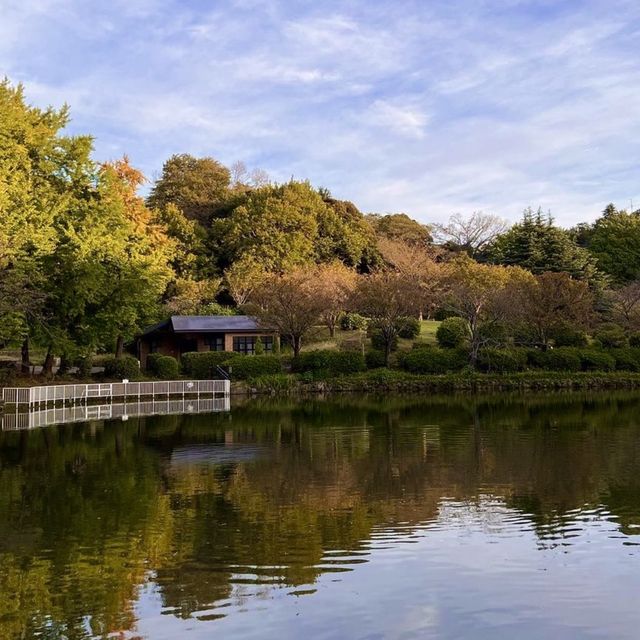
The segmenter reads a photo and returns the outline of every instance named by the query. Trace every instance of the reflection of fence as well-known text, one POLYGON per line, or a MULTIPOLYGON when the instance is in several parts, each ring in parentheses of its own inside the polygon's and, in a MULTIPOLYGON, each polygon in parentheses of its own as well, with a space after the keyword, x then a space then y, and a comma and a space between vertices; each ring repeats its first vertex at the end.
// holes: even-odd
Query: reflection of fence
POLYGON ((93 399, 108 399, 112 398, 137 399, 145 397, 168 396, 194 396, 224 394, 229 394, 230 388, 230 380, 182 380, 178 381, 136 382, 105 383, 60 385, 19 388, 4 388, 2 397, 6 404, 44 404, 60 402, 67 403, 83 402, 93 399))
POLYGON ((5 413, 0 420, 1 425, 3 430, 12 430, 36 428, 57 424, 64 424, 94 420, 117 419, 125 420, 131 417, 222 412, 230 410, 230 399, 228 394, 223 396, 203 399, 151 400, 135 402, 112 404, 94 404, 56 407, 19 412, 5 413))

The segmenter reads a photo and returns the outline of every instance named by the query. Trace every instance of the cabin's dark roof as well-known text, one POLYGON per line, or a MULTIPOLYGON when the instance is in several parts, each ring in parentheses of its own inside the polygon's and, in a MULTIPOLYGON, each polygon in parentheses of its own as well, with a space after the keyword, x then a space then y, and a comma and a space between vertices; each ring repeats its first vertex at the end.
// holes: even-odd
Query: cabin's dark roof
POLYGON ((153 333, 159 330, 172 328, 175 333, 192 332, 222 332, 245 331, 254 331, 265 330, 260 325, 256 318, 249 316, 233 316, 211 315, 209 316, 171 316, 171 318, 147 329, 142 335, 146 335, 153 333))

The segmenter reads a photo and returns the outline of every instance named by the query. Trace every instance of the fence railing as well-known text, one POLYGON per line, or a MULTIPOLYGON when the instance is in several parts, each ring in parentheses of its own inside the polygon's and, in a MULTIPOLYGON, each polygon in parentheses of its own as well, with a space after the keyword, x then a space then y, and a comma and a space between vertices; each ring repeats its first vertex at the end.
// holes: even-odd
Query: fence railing
POLYGON ((228 395, 230 391, 230 380, 180 380, 176 381, 100 383, 84 384, 58 385, 18 388, 3 388, 2 397, 6 404, 44 404, 60 402, 66 403, 83 402, 91 399, 112 398, 137 399, 144 397, 169 396, 188 396, 215 395, 219 394, 228 395))
POLYGON ((157 400, 112 404, 83 405, 56 407, 44 409, 38 409, 22 412, 17 411, 4 414, 0 419, 1 430, 12 430, 29 429, 59 424, 64 424, 94 420, 123 419, 145 416, 225 412, 230 410, 230 399, 228 395, 217 397, 201 399, 157 400))

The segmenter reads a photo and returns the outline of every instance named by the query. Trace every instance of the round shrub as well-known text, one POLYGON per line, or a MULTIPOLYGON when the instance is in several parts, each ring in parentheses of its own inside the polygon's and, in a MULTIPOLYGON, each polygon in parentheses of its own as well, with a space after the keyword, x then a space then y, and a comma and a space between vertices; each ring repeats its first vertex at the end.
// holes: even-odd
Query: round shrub
POLYGON ((441 374, 458 371, 464 368, 468 363, 468 357, 466 353, 461 350, 445 349, 434 347, 426 347, 422 349, 416 349, 406 353, 401 359, 401 366, 406 370, 413 373, 422 374, 441 374))
POLYGON ((623 348, 629 346, 629 342, 623 329, 619 325, 611 324, 604 324, 597 329, 594 335, 595 338, 603 348, 623 348))
POLYGON ((462 346, 469 335, 469 330, 467 321, 459 317, 452 317, 443 320, 436 330, 436 339, 440 347, 445 348, 456 348, 462 346))
POLYGON ((345 331, 366 330, 368 323, 368 319, 365 317, 357 313, 346 313, 341 316, 340 321, 340 328, 345 331))
POLYGON ((367 369, 374 369, 381 368, 386 366, 385 359, 385 354, 383 351, 371 349, 367 352, 365 356, 366 364, 367 369))
POLYGON ((480 370, 485 372, 506 373, 512 373, 520 371, 524 369, 527 363, 527 354, 526 350, 518 349, 503 349, 487 347, 481 350, 478 356, 477 365, 480 370))
POLYGON ((588 338, 585 332, 577 328, 567 324, 563 324, 555 329, 552 333, 552 338, 556 347, 585 347, 588 343, 588 338))
POLYGON ((181 362, 182 370, 185 376, 195 379, 216 379, 220 378, 220 373, 217 368, 229 362, 231 360, 242 356, 233 352, 217 351, 209 351, 207 352, 190 352, 186 353, 181 356, 181 362))
POLYGON ((279 357, 272 355, 252 356, 247 356, 233 357, 225 363, 229 368, 232 379, 244 380, 266 375, 278 374, 282 372, 282 364, 279 357))
POLYGON ((586 371, 610 371, 614 369, 616 363, 615 358, 605 352, 594 349, 588 349, 580 351, 581 364, 581 368, 586 371))
POLYGON ((397 332, 399 337, 405 339, 414 339, 420 335, 421 325, 418 319, 411 317, 403 317, 398 319, 397 324, 397 332))
POLYGON ((640 370, 640 350, 633 348, 624 348, 620 349, 613 349, 608 352, 615 360, 615 370, 636 372, 640 370))
POLYGON ((155 367, 158 360, 163 357, 161 353, 155 352, 148 354, 146 360, 146 368, 149 372, 153 373, 157 372, 156 371, 155 367))
POLYGON ((511 331, 514 345, 532 347, 539 343, 539 339, 537 333, 533 327, 525 323, 517 323, 512 326, 511 331))
POLYGON ((170 356, 162 356, 156 359, 155 359, 152 372, 156 377, 166 380, 176 379, 179 374, 179 364, 177 360, 170 356))
POLYGON ((104 374, 106 378, 123 379, 128 379, 132 380, 138 378, 140 375, 140 369, 138 360, 134 357, 130 355, 125 355, 120 358, 110 357, 104 359, 104 374))
MULTIPOLYGON (((385 341, 382 333, 379 329, 375 329, 370 332, 371 347, 376 350, 385 350, 385 341)), ((398 338, 399 337, 395 336, 392 338, 390 351, 396 351, 398 347, 398 338)))

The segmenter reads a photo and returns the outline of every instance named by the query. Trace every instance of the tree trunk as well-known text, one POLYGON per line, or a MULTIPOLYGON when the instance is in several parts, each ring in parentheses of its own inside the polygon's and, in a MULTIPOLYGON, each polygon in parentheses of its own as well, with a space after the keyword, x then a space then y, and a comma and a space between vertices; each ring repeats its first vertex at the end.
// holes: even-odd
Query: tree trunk
POLYGON ((331 338, 333 339, 335 336, 335 324, 331 324, 329 325, 328 325, 330 337, 331 338))
POLYGON ((124 339, 122 335, 118 335, 116 343, 115 354, 115 358, 119 359, 120 358, 122 357, 123 353, 124 343, 124 339))
POLYGON ((48 377, 52 376, 53 372, 53 367, 54 357, 52 351, 51 346, 49 346, 47 352, 43 366, 42 375, 48 377))
POLYGON ((293 353, 294 351, 294 357, 298 357, 300 353, 301 348, 302 340, 301 336, 293 336, 292 339, 293 353))
POLYGON ((30 358, 30 346, 29 339, 27 336, 22 343, 21 352, 21 372, 26 375, 28 375, 31 373, 30 358))

